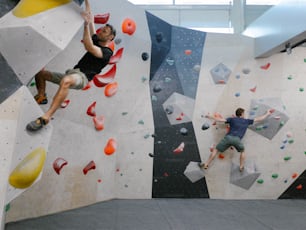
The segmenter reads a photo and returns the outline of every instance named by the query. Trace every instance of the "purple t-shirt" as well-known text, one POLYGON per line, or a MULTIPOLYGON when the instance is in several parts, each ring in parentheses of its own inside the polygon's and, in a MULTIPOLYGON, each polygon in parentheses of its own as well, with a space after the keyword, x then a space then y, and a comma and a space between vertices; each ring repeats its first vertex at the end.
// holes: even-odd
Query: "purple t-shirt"
POLYGON ((227 122, 230 126, 230 129, 227 135, 236 136, 238 136, 241 140, 245 134, 246 131, 249 125, 251 125, 255 122, 254 121, 253 119, 248 119, 237 117, 231 117, 226 119, 226 124, 227 122))

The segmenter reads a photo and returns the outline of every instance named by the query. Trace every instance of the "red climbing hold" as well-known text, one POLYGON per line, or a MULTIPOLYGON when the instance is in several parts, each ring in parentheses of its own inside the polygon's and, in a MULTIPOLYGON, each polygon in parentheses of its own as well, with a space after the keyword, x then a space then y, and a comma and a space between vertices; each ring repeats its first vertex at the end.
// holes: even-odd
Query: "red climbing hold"
POLYGON ((124 48, 120 48, 120 49, 116 51, 116 52, 110 59, 109 64, 114 64, 118 62, 121 58, 123 53, 124 48))
POLYGON ((103 87, 107 85, 108 84, 113 81, 116 73, 116 65, 113 65, 111 69, 107 72, 103 74, 96 74, 93 79, 94 84, 98 87, 103 87))
POLYGON ((185 145, 183 141, 177 148, 172 151, 175 153, 180 153, 184 151, 184 150, 185 145))
POLYGON ((96 103, 96 101, 94 102, 88 107, 87 111, 87 115, 95 117, 96 115, 95 109, 96 103))
POLYGON ((261 69, 266 70, 270 67, 271 64, 269 63, 266 64, 260 67, 261 69))
POLYGON ((249 90, 254 93, 256 92, 257 87, 256 86, 252 88, 249 90))
POLYGON ((299 175, 297 173, 293 173, 292 176, 293 180, 294 179, 299 175))
POLYGON ((53 168, 58 175, 59 175, 61 170, 64 166, 68 164, 68 163, 65 159, 61 158, 57 158, 53 163, 53 168))
POLYGON ((110 138, 107 143, 104 149, 104 153, 107 155, 111 155, 116 151, 117 147, 117 144, 115 140, 116 139, 110 138))
POLYGON ((92 81, 89 81, 87 84, 82 90, 85 90, 83 91, 90 89, 92 84, 92 81))
POLYGON ((86 166, 86 167, 83 168, 83 172, 85 176, 87 174, 89 170, 93 170, 96 169, 96 166, 94 161, 90 161, 86 166))
POLYGON ((186 51, 185 49, 185 55, 191 55, 192 54, 192 50, 187 49, 186 51))
POLYGON ((298 184, 300 185, 296 186, 297 191, 298 190, 302 190, 303 187, 302 184, 298 184))
POLYGON ((94 15, 94 23, 99 24, 105 24, 109 19, 110 14, 108 13, 104 13, 106 14, 100 14, 94 15))
POLYGON ((127 18, 123 21, 122 26, 122 32, 128 34, 128 35, 132 35, 135 32, 136 28, 136 24, 132 19, 128 18, 127 18))
POLYGON ((220 159, 224 159, 225 158, 224 154, 220 153, 218 157, 220 159))

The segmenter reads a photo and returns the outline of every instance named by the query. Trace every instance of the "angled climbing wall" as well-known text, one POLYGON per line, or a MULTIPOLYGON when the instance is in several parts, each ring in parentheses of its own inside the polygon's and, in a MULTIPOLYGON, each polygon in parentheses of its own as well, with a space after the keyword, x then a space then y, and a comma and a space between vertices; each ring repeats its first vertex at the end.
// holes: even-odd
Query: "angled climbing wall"
POLYGON ((1 147, 5 150, 0 159, 2 164, 1 193, 1 203, 6 222, 40 216, 75 208, 115 198, 140 199, 167 197, 229 199, 263 199, 304 198, 305 177, 304 114, 303 98, 305 85, 303 74, 306 68, 304 47, 295 48, 290 55, 282 53, 261 59, 253 59, 254 39, 239 35, 206 33, 173 26, 149 13, 125 1, 90 0, 96 20, 96 29, 108 22, 118 30, 113 45, 114 54, 109 64, 82 90, 70 90, 68 97, 53 117, 49 125, 36 134, 25 132, 26 124, 46 111, 57 89, 56 85, 47 83, 48 105, 37 105, 33 98, 36 93, 33 75, 43 67, 50 70, 63 71, 72 68, 83 54, 81 6, 74 2, 69 2, 27 17, 19 18, 11 12, 2 17, 0 21, 10 22, 9 27, 4 27, 1 23, 0 37, 5 43, 0 43, 1 62, 10 78, 1 78, 1 106, 1 147), (232 147, 218 156, 208 170, 202 171, 198 166, 198 162, 206 160, 217 143, 227 131, 225 124, 216 124, 205 118, 206 113, 227 117, 232 116, 237 107, 243 107, 250 118, 262 115, 268 109, 273 109, 273 114, 267 119, 250 127, 244 139, 247 157, 245 172, 239 173, 239 154, 232 147), (17 38, 10 40, 7 34, 25 34, 25 47, 6 48, 16 46, 17 38), (36 170, 20 171, 21 165, 29 165, 36 170), (29 181, 23 177, 30 173, 29 181), (66 20, 67 12, 72 16, 66 20), (16 185, 16 175, 20 180, 16 185), (15 52, 19 48, 21 55, 15 52), (58 23, 50 23, 54 19, 58 23))

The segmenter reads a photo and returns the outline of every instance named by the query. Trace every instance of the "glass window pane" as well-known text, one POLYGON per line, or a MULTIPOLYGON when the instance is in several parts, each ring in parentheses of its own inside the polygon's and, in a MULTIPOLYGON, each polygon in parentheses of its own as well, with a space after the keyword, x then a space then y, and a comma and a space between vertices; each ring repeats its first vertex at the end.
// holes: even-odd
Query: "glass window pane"
POLYGON ((231 4, 232 1, 230 0, 174 0, 176 5, 227 5, 231 4))
POLYGON ((246 0, 246 4, 249 5, 276 5, 282 1, 280 0, 246 0))
POLYGON ((130 2, 136 5, 171 5, 173 4, 173 0, 127 0, 130 2))

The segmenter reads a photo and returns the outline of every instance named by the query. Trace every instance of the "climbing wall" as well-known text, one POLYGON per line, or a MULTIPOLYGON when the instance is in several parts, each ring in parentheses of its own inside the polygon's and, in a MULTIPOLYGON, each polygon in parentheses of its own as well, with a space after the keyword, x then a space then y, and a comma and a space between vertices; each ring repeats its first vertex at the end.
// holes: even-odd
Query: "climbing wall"
MULTIPOLYGON (((305 177, 304 114, 303 98, 305 85, 303 74, 306 69, 305 48, 295 48, 291 55, 280 53, 265 59, 253 59, 254 40, 240 35, 206 33, 173 26, 126 1, 90 0, 96 20, 96 28, 108 22, 117 29, 117 36, 113 44, 114 54, 111 61, 101 73, 82 90, 71 90, 67 99, 53 117, 49 125, 36 134, 25 132, 26 123, 46 112, 50 104, 38 106, 33 98, 36 93, 33 75, 43 67, 50 70, 63 71, 74 66, 84 52, 82 41, 82 21, 78 1, 66 3, 27 17, 19 18, 11 12, 2 17, 1 21, 9 22, 9 28, 4 27, 5 23, 1 23, 0 33, 1 43, 1 64, 8 78, 1 78, 1 147, 5 150, 0 159, 2 167, 1 190, 1 201, 7 222, 49 214, 115 198, 142 199, 166 197, 229 199, 259 199, 304 198, 305 177), (239 154, 231 148, 218 156, 208 170, 203 171, 198 166, 198 162, 206 160, 212 150, 226 132, 226 125, 216 124, 205 118, 206 113, 227 117, 232 116, 237 107, 243 107, 250 118, 262 115, 268 108, 274 111, 268 119, 249 128, 244 139, 247 159, 244 173, 238 172, 239 154), (10 52, 8 48, 17 46, 18 38, 10 40, 7 35, 19 34, 25 36, 26 50, 21 43, 21 53, 10 52), (25 171, 20 171, 21 165, 30 165, 30 180, 24 180, 25 171), (68 20, 66 13, 73 15, 68 20), (68 35, 63 39, 63 30, 68 35), (43 46, 48 52, 41 52, 43 46), (17 176, 19 183, 13 180, 17 176)), ((47 95, 50 102, 57 89, 56 85, 47 83, 47 95)))

